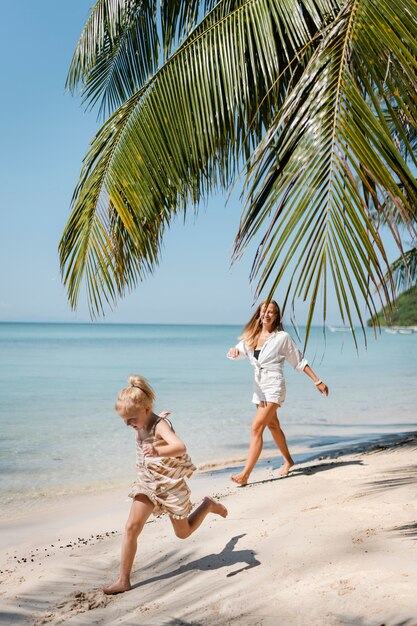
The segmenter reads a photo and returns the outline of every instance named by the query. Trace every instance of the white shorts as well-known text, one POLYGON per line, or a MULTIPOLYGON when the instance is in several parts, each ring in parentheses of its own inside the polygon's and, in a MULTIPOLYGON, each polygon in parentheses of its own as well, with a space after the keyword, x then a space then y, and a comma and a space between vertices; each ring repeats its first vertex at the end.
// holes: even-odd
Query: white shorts
POLYGON ((261 402, 270 402, 282 405, 285 400, 286 393, 285 380, 276 372, 264 369, 260 369, 255 372, 252 402, 258 405, 261 402))

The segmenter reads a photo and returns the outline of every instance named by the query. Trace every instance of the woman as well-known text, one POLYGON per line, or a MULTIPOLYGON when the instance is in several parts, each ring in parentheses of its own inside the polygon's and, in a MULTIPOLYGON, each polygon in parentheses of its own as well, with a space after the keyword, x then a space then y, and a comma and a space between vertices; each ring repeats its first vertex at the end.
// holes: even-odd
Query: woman
POLYGON ((263 432, 266 426, 270 430, 274 440, 284 458, 284 464, 280 474, 282 478, 286 477, 294 463, 289 451, 284 433, 281 429, 277 414, 277 408, 281 406, 285 399, 285 381, 283 371, 285 359, 298 371, 304 371, 312 380, 320 393, 328 395, 328 386, 316 376, 298 349, 289 334, 283 331, 282 327, 280 310, 277 303, 273 300, 268 303, 261 303, 250 320, 245 327, 240 341, 235 347, 230 349, 227 355, 230 359, 239 360, 246 357, 255 368, 253 402, 258 407, 252 425, 250 446, 246 463, 242 473, 230 477, 234 482, 242 486, 247 484, 248 479, 261 453, 263 445, 263 432))

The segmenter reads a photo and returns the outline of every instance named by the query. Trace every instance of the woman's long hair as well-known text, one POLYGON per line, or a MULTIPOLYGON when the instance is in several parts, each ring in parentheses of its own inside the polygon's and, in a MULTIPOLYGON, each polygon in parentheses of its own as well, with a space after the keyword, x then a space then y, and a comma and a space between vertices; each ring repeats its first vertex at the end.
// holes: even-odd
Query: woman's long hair
POLYGON ((262 329, 262 324, 260 317, 261 310, 263 306, 269 306, 271 303, 276 309, 277 316, 272 330, 274 331, 283 329, 280 309, 276 301, 272 300, 260 303, 253 315, 245 326, 240 339, 244 341, 250 349, 255 349, 256 347, 259 335, 262 329))

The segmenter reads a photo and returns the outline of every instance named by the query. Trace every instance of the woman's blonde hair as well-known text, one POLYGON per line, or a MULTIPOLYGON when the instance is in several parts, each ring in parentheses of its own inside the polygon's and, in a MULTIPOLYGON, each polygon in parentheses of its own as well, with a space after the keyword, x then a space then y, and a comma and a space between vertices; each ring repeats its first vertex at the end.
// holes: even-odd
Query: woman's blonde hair
POLYGON ((240 339, 244 340, 247 345, 252 349, 256 348, 258 338, 262 328, 262 324, 260 320, 260 313, 263 306, 268 306, 271 304, 275 307, 277 315, 272 331, 283 330, 280 308, 275 300, 271 300, 260 303, 253 315, 245 326, 240 339))
POLYGON ((128 410, 138 408, 152 408, 155 400, 155 395, 154 391, 146 379, 138 375, 133 375, 129 377, 129 387, 121 389, 118 395, 115 406, 115 410, 118 411, 121 409, 128 410))

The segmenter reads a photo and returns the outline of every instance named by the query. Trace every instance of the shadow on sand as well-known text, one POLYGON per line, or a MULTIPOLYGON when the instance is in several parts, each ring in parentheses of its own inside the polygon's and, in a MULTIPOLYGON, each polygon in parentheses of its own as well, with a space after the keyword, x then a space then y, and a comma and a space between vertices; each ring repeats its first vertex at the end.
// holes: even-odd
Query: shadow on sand
MULTIPOLYGON (((354 460, 350 461, 337 461, 309 466, 300 468, 297 467, 290 471, 289 475, 284 477, 279 476, 251 482, 245 485, 235 485, 239 488, 248 488, 252 486, 271 483, 289 479, 290 478, 294 478, 300 476, 307 476, 326 471, 342 467, 351 466, 353 465, 358 466, 364 465, 361 460, 354 460)), ((237 472, 238 473, 239 468, 236 468, 237 472)))
POLYGON ((413 522, 400 526, 393 527, 388 531, 400 536, 404 536, 413 539, 417 539, 417 522, 413 522))
POLYGON ((417 477, 417 465, 412 466, 408 466, 391 470, 386 470, 389 476, 383 479, 370 482, 365 485, 371 491, 384 491, 416 483, 417 477))
POLYGON ((227 577, 234 576, 244 571, 260 565, 260 563, 255 557, 255 553, 249 549, 239 550, 234 550, 237 543, 246 534, 242 534, 234 537, 228 542, 220 553, 216 554, 211 554, 190 562, 163 574, 146 579, 132 586, 132 590, 155 582, 165 580, 192 571, 201 571, 214 570, 235 565, 239 563, 244 563, 247 565, 227 574, 227 577))

